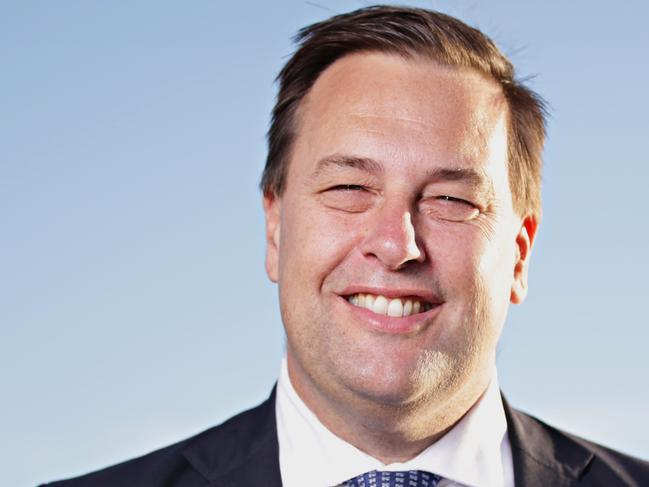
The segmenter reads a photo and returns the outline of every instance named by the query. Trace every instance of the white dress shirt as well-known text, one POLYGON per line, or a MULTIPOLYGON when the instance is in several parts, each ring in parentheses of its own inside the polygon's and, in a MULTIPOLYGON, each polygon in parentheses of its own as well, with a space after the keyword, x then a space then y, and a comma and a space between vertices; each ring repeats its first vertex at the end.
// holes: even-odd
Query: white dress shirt
POLYGON ((507 433, 507 426, 495 368, 487 391, 481 398, 449 432, 414 458, 405 462, 386 465, 341 439, 325 427, 298 396, 290 381, 285 357, 283 358, 277 387, 276 412, 281 476, 283 487, 332 487, 363 473, 374 470, 391 471, 424 470, 444 477, 437 487, 514 487, 512 455, 507 433))

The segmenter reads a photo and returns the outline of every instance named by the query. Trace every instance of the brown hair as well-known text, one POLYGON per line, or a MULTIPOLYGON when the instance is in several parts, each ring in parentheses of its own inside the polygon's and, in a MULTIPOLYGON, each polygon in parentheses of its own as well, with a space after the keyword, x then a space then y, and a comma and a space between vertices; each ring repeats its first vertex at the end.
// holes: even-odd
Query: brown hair
POLYGON ((500 84, 509 107, 509 125, 508 170, 514 208, 521 215, 533 215, 540 219, 541 207, 540 188, 543 144, 545 137, 545 105, 540 97, 514 78, 514 67, 487 36, 457 19, 437 12, 416 8, 384 6, 374 6, 335 16, 301 29, 295 37, 299 47, 278 75, 279 90, 267 136, 269 148, 267 159, 260 185, 264 194, 271 193, 282 196, 296 125, 296 112, 300 103, 323 71, 334 62, 344 56, 361 51, 373 51, 393 53, 408 57, 424 57, 446 65, 472 68, 494 79, 500 84))

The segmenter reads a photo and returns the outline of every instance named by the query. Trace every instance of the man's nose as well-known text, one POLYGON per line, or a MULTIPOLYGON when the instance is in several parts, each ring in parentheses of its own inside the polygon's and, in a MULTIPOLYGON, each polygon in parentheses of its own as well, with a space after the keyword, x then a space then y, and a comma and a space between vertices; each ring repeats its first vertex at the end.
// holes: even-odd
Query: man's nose
POLYGON ((377 214, 362 243, 361 250, 365 256, 375 256, 387 269, 396 270, 402 267, 407 263, 412 261, 421 262, 426 258, 424 251, 414 227, 410 211, 387 208, 377 214))

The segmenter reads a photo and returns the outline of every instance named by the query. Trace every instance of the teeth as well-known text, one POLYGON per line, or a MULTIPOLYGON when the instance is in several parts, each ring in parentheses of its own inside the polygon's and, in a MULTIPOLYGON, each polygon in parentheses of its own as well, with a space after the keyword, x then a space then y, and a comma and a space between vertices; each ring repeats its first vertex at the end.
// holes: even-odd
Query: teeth
POLYGON ((379 314, 383 314, 384 316, 387 312, 388 308, 388 299, 383 296, 377 296, 371 309, 374 313, 379 314))
POLYGON ((403 316, 403 309, 404 307, 401 299, 396 298, 391 300, 388 306, 387 315, 393 317, 399 317, 403 316))
POLYGON ((408 316, 412 314, 413 310, 413 302, 409 299, 407 300, 406 300, 403 306, 403 317, 408 316))
POLYGON ((348 297, 348 301, 355 306, 365 308, 377 314, 385 315, 393 317, 405 317, 432 309, 432 305, 418 300, 407 299, 403 300, 399 298, 386 298, 385 296, 359 293, 348 297))

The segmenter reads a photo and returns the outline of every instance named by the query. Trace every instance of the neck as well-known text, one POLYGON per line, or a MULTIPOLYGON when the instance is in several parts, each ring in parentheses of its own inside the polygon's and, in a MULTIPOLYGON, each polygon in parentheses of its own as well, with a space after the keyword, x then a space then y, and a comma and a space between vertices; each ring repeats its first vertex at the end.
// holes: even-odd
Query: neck
POLYGON ((408 461, 416 456, 443 436, 478 402, 486 390, 489 382, 488 373, 479 381, 469 384, 451 396, 441 399, 439 395, 426 395, 427 397, 411 400, 382 402, 372 398, 359 396, 350 391, 340 397, 330 394, 325 394, 307 380, 301 380, 305 375, 294 372, 289 361, 289 378, 297 394, 323 425, 338 437, 385 464, 408 461))

